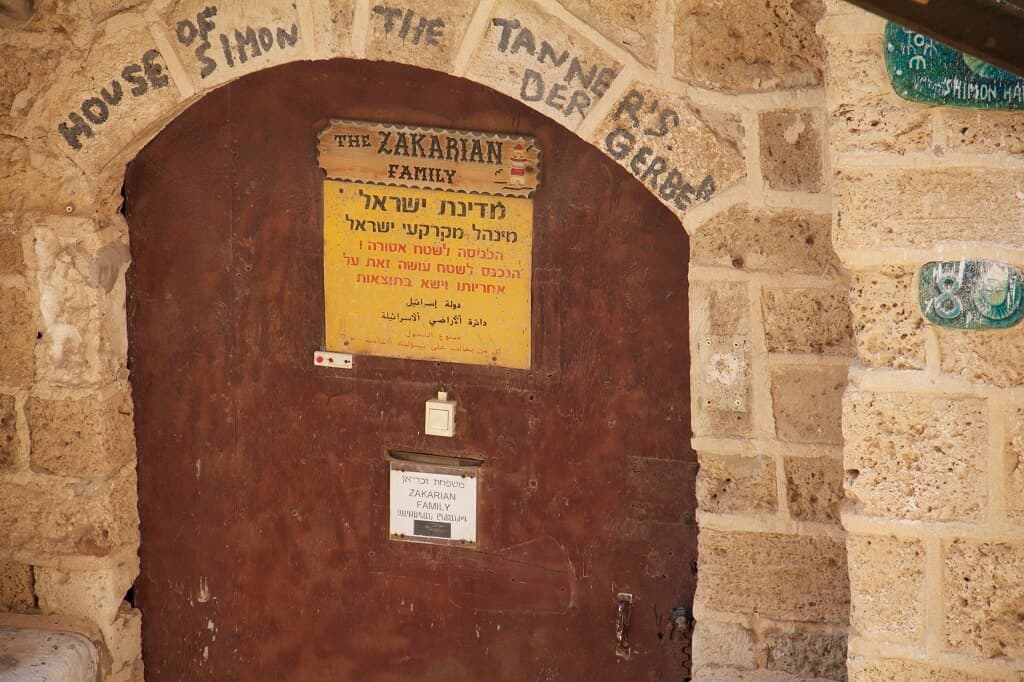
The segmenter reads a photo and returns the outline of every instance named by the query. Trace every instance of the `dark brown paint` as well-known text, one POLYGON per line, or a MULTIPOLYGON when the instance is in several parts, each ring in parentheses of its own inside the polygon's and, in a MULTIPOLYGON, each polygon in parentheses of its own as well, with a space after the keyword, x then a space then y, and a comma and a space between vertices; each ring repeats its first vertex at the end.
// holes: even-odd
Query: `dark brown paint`
POLYGON ((548 119, 483 86, 398 64, 335 61, 286 65, 252 75, 212 92, 174 121, 131 163, 125 189, 133 262, 129 275, 130 356, 139 455, 142 573, 137 586, 148 680, 682 680, 690 637, 671 630, 670 611, 693 600, 695 547, 693 454, 689 445, 686 237, 676 218, 613 162, 548 119), (357 356, 353 371, 313 368, 311 358, 323 340, 322 177, 315 161, 315 136, 330 116, 535 135, 543 148, 546 177, 535 199, 533 371, 529 371, 357 356), (397 542, 388 539, 388 450, 454 454, 483 459, 477 550, 397 542), (456 439, 422 436, 424 402, 442 387, 459 403, 456 439), (630 638, 636 653, 626 662, 615 657, 616 597, 620 590, 634 594, 630 638))

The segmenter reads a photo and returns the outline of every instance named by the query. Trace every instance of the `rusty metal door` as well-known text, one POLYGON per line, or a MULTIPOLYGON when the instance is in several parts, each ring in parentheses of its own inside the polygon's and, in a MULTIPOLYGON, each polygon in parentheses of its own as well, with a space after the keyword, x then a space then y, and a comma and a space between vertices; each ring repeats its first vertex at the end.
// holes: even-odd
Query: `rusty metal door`
POLYGON ((143 644, 148 680, 683 680, 688 676, 689 636, 679 615, 692 603, 695 559, 694 456, 689 446, 687 241, 677 219, 612 161, 548 119, 497 93, 469 82, 405 66, 338 60, 276 67, 222 87, 185 112, 140 153, 127 172, 126 198, 133 262, 129 275, 130 358, 139 456, 142 572, 135 595, 144 615, 143 644), (322 177, 314 156, 316 134, 330 117, 533 134, 543 149, 545 181, 535 197, 532 367, 530 371, 358 356, 353 370, 314 368, 311 355, 323 343, 322 177), (478 547, 472 549, 396 542, 388 538, 388 452, 396 450, 481 458, 478 547), (424 402, 443 387, 459 405, 454 439, 422 436, 424 402), (632 605, 620 607, 619 594, 632 594, 632 605), (628 659, 616 640, 628 634, 628 659))

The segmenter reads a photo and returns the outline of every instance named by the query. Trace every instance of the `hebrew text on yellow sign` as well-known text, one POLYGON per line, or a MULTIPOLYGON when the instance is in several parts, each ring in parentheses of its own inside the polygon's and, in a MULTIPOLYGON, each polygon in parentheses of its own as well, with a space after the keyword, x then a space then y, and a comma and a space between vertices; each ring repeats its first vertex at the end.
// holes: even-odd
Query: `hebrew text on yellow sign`
POLYGON ((325 180, 324 190, 324 251, 326 350, 369 355, 530 368, 531 355, 532 199, 504 197, 325 180))

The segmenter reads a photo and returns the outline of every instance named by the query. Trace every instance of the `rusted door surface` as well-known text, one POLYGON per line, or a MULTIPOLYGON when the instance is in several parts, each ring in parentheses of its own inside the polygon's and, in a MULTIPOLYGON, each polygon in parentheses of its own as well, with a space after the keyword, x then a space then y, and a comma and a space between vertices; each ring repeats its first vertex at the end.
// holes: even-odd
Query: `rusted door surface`
POLYGON ((253 75, 213 92, 173 122, 130 166, 125 188, 133 261, 129 276, 130 357, 139 455, 142 562, 136 597, 144 615, 143 642, 148 680, 683 680, 690 638, 672 625, 672 610, 692 603, 695 553, 694 456, 689 446, 686 237, 675 217, 613 162, 554 123, 499 94, 469 82, 409 67, 338 60, 288 65, 253 75), (544 182, 535 197, 532 370, 525 370, 357 356, 353 370, 314 368, 311 355, 323 343, 322 176, 314 157, 316 135, 330 117, 533 134, 543 150, 544 182), (388 537, 388 451, 392 449, 482 458, 477 549, 395 542, 388 537), (458 403, 457 438, 422 436, 424 402, 443 387, 458 403), (616 656, 617 596, 632 594, 629 661, 616 656))

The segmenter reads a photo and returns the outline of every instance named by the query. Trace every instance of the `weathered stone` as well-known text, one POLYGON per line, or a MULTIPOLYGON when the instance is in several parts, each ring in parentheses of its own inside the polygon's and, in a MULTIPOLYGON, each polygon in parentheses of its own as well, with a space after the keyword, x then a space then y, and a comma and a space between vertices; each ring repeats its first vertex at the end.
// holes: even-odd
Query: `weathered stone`
POLYGON ((0 561, 0 612, 27 612, 35 608, 35 596, 33 571, 31 566, 17 562, 7 561, 0 561))
POLYGON ((662 29, 661 21, 663 17, 659 15, 659 3, 655 0, 632 0, 626 3, 619 0, 564 0, 561 4, 581 20, 600 32, 609 40, 617 43, 627 50, 642 63, 652 68, 656 66, 658 42, 657 37, 662 29))
POLYGON ((32 139, 25 140, 0 135, 0 158, 4 159, 4 172, 0 174, 0 205, 14 209, 42 211, 49 213, 65 213, 69 206, 74 210, 87 210, 94 205, 96 191, 95 178, 89 176, 68 157, 42 140, 32 139))
POLYGON ((383 3, 371 5, 370 28, 367 38, 367 58, 407 63, 443 71, 450 71, 454 60, 464 37, 476 4, 475 0, 446 0, 428 4, 417 4, 415 9, 407 9, 404 5, 383 3))
POLYGON ((25 119, 24 135, 45 135, 52 149, 58 149, 88 172, 97 172, 117 157, 131 154, 126 146, 171 114, 182 97, 165 60, 149 31, 146 20, 138 14, 117 14, 97 27, 97 36, 83 64, 61 63, 57 84, 39 97, 25 119))
POLYGON ((5 501, 0 507, 0 546, 14 550, 44 556, 106 556, 130 547, 137 547, 139 541, 136 480, 133 467, 126 467, 108 480, 77 481, 38 475, 0 478, 0 498, 5 501))
POLYGON ((740 282, 705 282, 693 281, 690 289, 691 311, 690 315, 695 337, 700 338, 696 335, 732 336, 749 334, 750 303, 747 284, 740 282))
POLYGON ((804 109, 767 112, 760 113, 760 135, 761 169, 769 188, 777 190, 797 190, 809 192, 821 192, 823 176, 823 159, 821 133, 815 110, 804 109))
POLYGON ((795 210, 764 211, 741 205, 732 207, 711 219, 690 235, 691 259, 692 264, 730 267, 750 271, 798 272, 828 276, 836 275, 840 270, 839 261, 831 246, 831 216, 795 210))
POLYGON ((771 392, 777 437, 790 442, 839 444, 843 443, 841 426, 842 406, 842 396, 847 383, 847 369, 845 365, 833 366, 819 366, 794 365, 773 368, 771 375, 771 392))
POLYGON ((22 232, 14 225, 13 221, 4 219, 0 214, 0 275, 25 275, 26 267, 22 242, 22 232))
POLYGON ((941 242, 988 241, 998 240, 1006 248, 1024 248, 1024 205, 1015 194, 1024 182, 1024 171, 1018 169, 958 168, 920 168, 848 167, 839 169, 835 175, 836 198, 842 209, 838 214, 835 232, 836 249, 840 251, 868 248, 933 248, 941 242))
POLYGON ((956 539, 946 543, 944 549, 944 575, 945 629, 947 645, 958 651, 984 657, 1004 657, 1015 658, 1024 656, 1024 585, 1020 578, 1024 573, 1024 544, 992 543, 962 539, 956 539))
POLYGON ((903 642, 917 642, 923 634, 925 550, 922 541, 879 536, 861 536, 851 535, 847 541, 851 592, 853 596, 850 614, 851 629, 859 636, 888 641, 903 642))
POLYGON ((19 447, 17 429, 17 416, 15 410, 15 400, 14 396, 0 395, 0 472, 11 467, 16 463, 19 447))
POLYGON ((828 623, 846 623, 849 609, 846 558, 842 540, 826 537, 744 532, 727 532, 703 528, 698 535, 699 576, 696 599, 703 607, 734 613, 754 613, 771 619, 828 623))
POLYGON ((915 308, 916 304, 912 289, 914 276, 912 272, 896 267, 879 272, 854 272, 851 277, 850 302, 858 359, 869 367, 911 368, 916 369, 923 368, 925 363, 924 320, 915 308))
POLYGON ((1010 514, 1019 518, 1024 516, 1024 406, 1013 407, 1009 412, 1006 428, 1006 448, 1005 471, 1007 478, 1007 509, 1010 514))
POLYGON ((58 76, 58 67, 62 58, 67 59, 72 51, 68 42, 56 36, 50 36, 45 43, 23 39, 18 41, 10 40, 0 44, 0 131, 16 132, 38 97, 50 88, 55 86, 58 76))
POLYGON ((846 286, 840 288, 826 289, 782 288, 765 290, 763 295, 765 336, 769 351, 776 352, 798 352, 837 355, 845 355, 850 352, 852 333, 846 286))
POLYGON ((880 31, 864 33, 837 33, 823 32, 829 55, 828 97, 830 118, 829 137, 834 152, 884 151, 900 154, 924 150, 930 146, 932 141, 931 107, 908 102, 898 97, 890 86, 880 45, 880 31))
POLYGON ((945 140, 944 146, 947 151, 962 153, 981 154, 1007 154, 1016 155, 1024 153, 1024 125, 1018 112, 975 111, 948 107, 942 107, 936 111, 936 120, 940 138, 945 140))
POLYGON ((3 323, 0 327, 0 382, 10 385, 27 385, 33 378, 33 351, 36 340, 37 326, 27 292, 23 290, 0 286, 0 319, 3 323))
POLYGON ((757 668, 754 635, 750 630, 739 625, 708 620, 699 620, 695 625, 692 643, 693 659, 704 665, 716 665, 747 669, 757 668))
POLYGON ((0 630, 0 677, 13 682, 80 682, 100 679, 99 657, 93 644, 84 636, 74 633, 27 629, 5 629, 0 630))
POLYGON ((843 431, 846 438, 844 465, 847 471, 846 497, 856 503, 862 514, 906 519, 971 520, 979 518, 985 509, 987 496, 984 474, 987 448, 987 428, 984 400, 908 394, 877 394, 855 390, 848 392, 844 405, 843 431))
POLYGON ((959 330, 936 327, 939 343, 942 371, 977 382, 1002 387, 1015 387, 1024 383, 1024 325, 1019 324, 1011 329, 1003 330, 963 332, 959 330))
POLYGON ((805 629, 795 630, 772 628, 761 635, 761 646, 766 651, 766 669, 786 672, 804 679, 809 678, 842 681, 846 680, 846 633, 841 631, 818 629, 805 629))
POLYGON ((168 36, 186 71, 197 89, 205 90, 252 72, 272 66, 310 57, 311 36, 304 36, 295 3, 284 0, 270 0, 211 4, 205 0, 177 0, 162 16, 168 36))
POLYGON ((530 0, 500 0, 494 10, 483 39, 470 61, 467 76, 521 101, 561 123, 571 130, 575 129, 620 73, 622 65, 598 46, 530 0))
POLYGON ((348 56, 352 54, 352 27, 354 19, 354 0, 315 0, 311 3, 313 14, 313 20, 318 33, 316 46, 322 59, 338 56, 348 56))
POLYGON ((691 205, 705 201, 716 193, 740 181, 746 173, 742 149, 743 128, 738 117, 697 105, 682 95, 637 81, 632 84, 612 107, 605 119, 589 139, 592 143, 617 161, 678 215, 682 216, 691 205))
POLYGON ((100 477, 109 475, 134 458, 132 409, 129 391, 116 389, 113 394, 106 397, 92 396, 75 400, 51 400, 33 397, 29 399, 26 409, 31 437, 30 461, 33 470, 66 476, 84 477, 100 477))
POLYGON ((874 659, 854 657, 848 661, 849 682, 878 682, 882 680, 897 680, 901 682, 1003 682, 1007 679, 1003 676, 991 676, 954 670, 916 661, 896 659, 874 659))
POLYGON ((789 513, 791 517, 803 521, 834 523, 839 521, 839 506, 843 499, 843 467, 840 459, 831 457, 786 457, 784 463, 789 513))
POLYGON ((741 411, 729 411, 712 409, 702 400, 701 396, 694 394, 692 398, 692 427, 695 436, 726 437, 743 437, 751 435, 752 431, 751 414, 749 410, 741 411))
POLYGON ((745 0, 680 0, 677 11, 675 43, 677 76, 686 81, 709 88, 731 92, 747 92, 813 86, 821 83, 824 59, 823 45, 815 32, 815 25, 824 12, 820 0, 769 0, 755 4, 745 0))
POLYGON ((775 464, 771 458, 762 456, 720 455, 703 454, 699 455, 700 467, 696 482, 696 494, 698 505, 703 510, 722 513, 743 512, 772 512, 777 508, 776 493, 775 464))
POLYGON ((38 265, 37 279, 41 299, 42 335, 36 349, 36 379, 63 386, 91 386, 122 377, 126 360, 122 339, 123 331, 110 329, 108 321, 123 319, 124 300, 123 286, 115 290, 113 285, 120 280, 128 259, 127 249, 117 242, 102 244, 98 236, 86 232, 92 221, 77 221, 73 219, 49 218, 39 220, 35 229, 35 254, 38 265), (111 296, 107 286, 116 292, 111 296))

